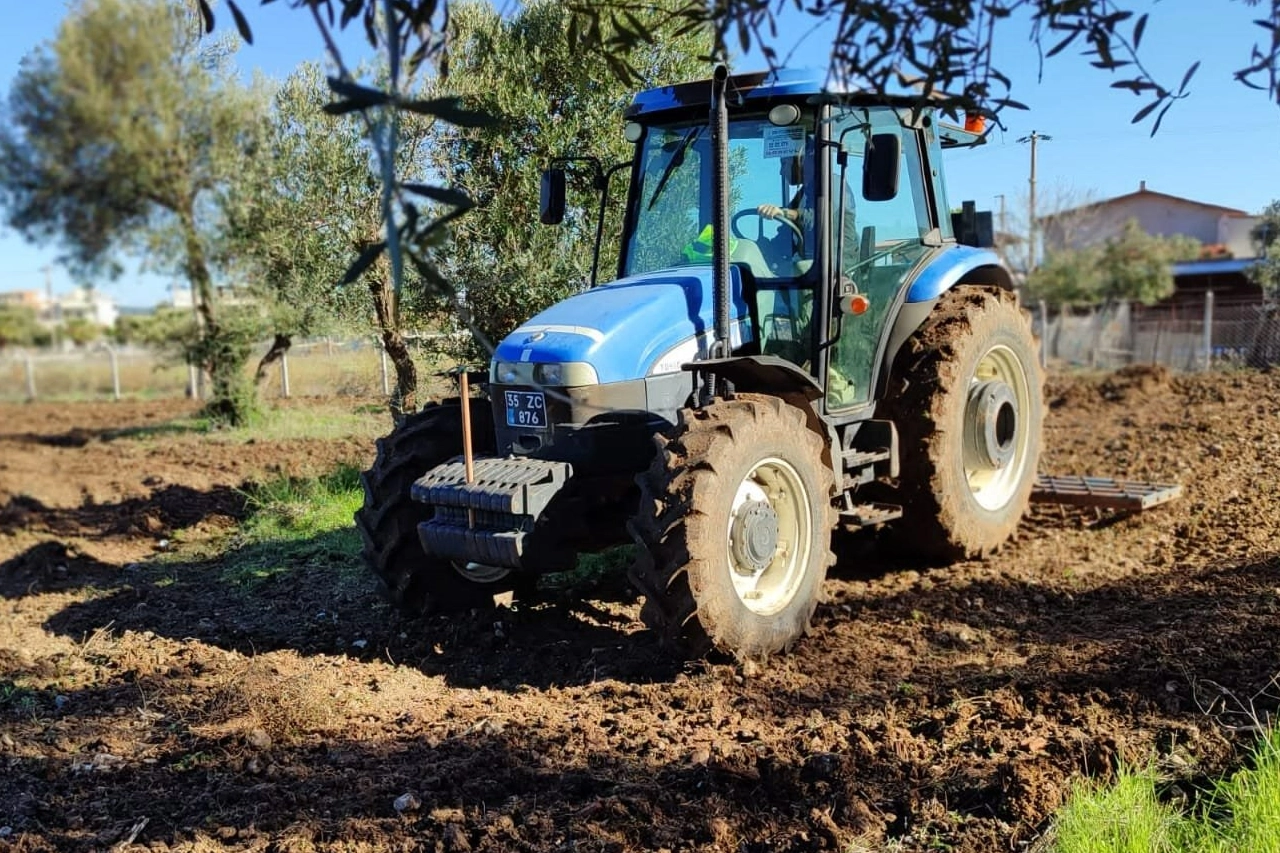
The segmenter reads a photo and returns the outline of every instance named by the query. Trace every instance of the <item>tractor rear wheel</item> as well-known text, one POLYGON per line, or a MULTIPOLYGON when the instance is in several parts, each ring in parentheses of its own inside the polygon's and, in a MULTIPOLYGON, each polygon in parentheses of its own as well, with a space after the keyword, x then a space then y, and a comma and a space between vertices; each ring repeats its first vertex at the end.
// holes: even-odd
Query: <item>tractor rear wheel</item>
POLYGON ((715 647, 742 660, 758 660, 788 647, 808 630, 828 567, 834 561, 830 546, 837 515, 832 500, 835 490, 834 475, 824 459, 824 440, 808 427, 805 413, 773 396, 741 394, 731 401, 719 401, 699 410, 684 410, 672 434, 658 438, 658 451, 649 469, 637 478, 641 490, 639 511, 630 528, 638 547, 630 578, 645 597, 641 617, 666 646, 685 656, 700 657, 715 647))
POLYGON ((1043 378, 1028 315, 1020 309, 1015 294, 994 287, 958 286, 942 296, 927 321, 912 335, 898 354, 880 415, 894 421, 900 436, 900 481, 892 500, 902 505, 905 513, 890 533, 905 552, 929 559, 953 559, 989 555, 1012 536, 1027 507, 1036 477, 1041 448, 1043 378))
MULTIPOLYGON (((460 401, 456 399, 428 406, 405 419, 396 429, 378 441, 374 465, 360 476, 364 491, 364 503, 354 516, 363 541, 362 556, 367 566, 381 579, 389 602, 408 615, 492 607, 494 595, 512 590, 518 577, 508 570, 474 564, 462 565, 424 553, 418 534, 418 523, 429 520, 434 510, 410 497, 410 485, 432 468, 462 454, 462 425, 460 401)), ((477 453, 493 451, 494 434, 491 409, 486 400, 470 400, 473 447, 477 453)))

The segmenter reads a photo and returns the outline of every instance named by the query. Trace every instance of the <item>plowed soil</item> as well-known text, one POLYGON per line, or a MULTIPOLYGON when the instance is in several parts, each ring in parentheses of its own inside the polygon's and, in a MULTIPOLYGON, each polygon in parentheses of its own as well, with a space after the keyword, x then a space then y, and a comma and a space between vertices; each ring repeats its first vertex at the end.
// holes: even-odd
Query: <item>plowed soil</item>
POLYGON ((487 851, 1019 851, 1043 840, 1052 813, 1078 779, 1104 778, 1121 762, 1157 761, 1174 797, 1241 763, 1255 724, 1280 705, 1273 679, 1280 670, 1280 381, 1275 374, 1170 375, 1159 369, 1131 369, 1110 376, 1050 381, 1044 471, 1181 483, 1177 501, 1137 514, 1036 504, 1013 543, 990 559, 934 568, 893 562, 868 534, 845 536, 811 635, 757 672, 721 660, 684 664, 666 659, 638 622, 639 604, 620 576, 594 576, 544 584, 537 600, 493 613, 407 621, 389 611, 359 566, 297 565, 256 580, 227 573, 224 554, 245 511, 243 484, 373 458, 367 439, 226 442, 164 429, 179 403, 0 407, 0 850, 487 851))

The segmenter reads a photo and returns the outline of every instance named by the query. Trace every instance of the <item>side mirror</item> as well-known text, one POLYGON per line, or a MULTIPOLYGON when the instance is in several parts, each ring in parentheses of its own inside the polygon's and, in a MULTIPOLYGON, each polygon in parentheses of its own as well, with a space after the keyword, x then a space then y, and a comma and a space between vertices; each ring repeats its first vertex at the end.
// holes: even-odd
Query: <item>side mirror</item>
POLYGON ((901 140, 895 133, 872 134, 866 145, 863 161, 863 180, 862 195, 868 201, 887 201, 895 198, 898 192, 899 176, 899 166, 901 154, 901 140))
POLYGON ((540 220, 543 225, 559 225, 563 220, 566 208, 566 174, 563 168, 551 168, 544 170, 541 180, 540 203, 540 220))

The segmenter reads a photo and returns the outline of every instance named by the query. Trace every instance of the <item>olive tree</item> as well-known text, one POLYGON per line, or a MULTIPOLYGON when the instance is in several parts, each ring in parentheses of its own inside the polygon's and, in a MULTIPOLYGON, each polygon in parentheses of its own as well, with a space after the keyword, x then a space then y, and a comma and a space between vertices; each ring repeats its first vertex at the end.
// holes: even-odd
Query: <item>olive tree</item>
POLYGON ((1261 288, 1264 295, 1269 301, 1274 302, 1280 299, 1280 200, 1274 200, 1260 213, 1259 220, 1252 230, 1251 235, 1258 252, 1258 260, 1248 268, 1246 272, 1250 279, 1261 288))
POLYGON ((1262 290, 1264 302, 1262 319, 1247 357, 1247 362, 1250 366, 1261 367, 1274 363, 1280 347, 1280 200, 1274 200, 1260 214, 1258 222, 1252 230, 1252 236, 1258 252, 1258 260, 1246 269, 1246 276, 1262 290))
POLYGON ((1196 258, 1200 247, 1199 241, 1180 235, 1165 237, 1147 234, 1135 219, 1129 219, 1119 233, 1093 245, 1060 249, 1048 253, 1043 263, 1027 276, 1027 293, 1032 298, 1065 305, 1086 305, 1123 302, 1155 303, 1173 293, 1175 286, 1173 266, 1176 262, 1196 258))
POLYGON ((1103 301, 1114 302, 1128 301, 1152 304, 1172 294, 1175 288, 1173 266, 1176 262, 1196 259, 1201 245, 1196 239, 1181 235, 1161 236, 1148 234, 1133 218, 1125 223, 1120 234, 1105 241, 1102 246, 1099 261, 1102 284, 1100 295, 1103 301))
MULTIPOLYGON (((366 245, 377 240, 379 228, 379 184, 360 122, 352 115, 332 117, 322 111, 331 94, 319 66, 307 62, 294 71, 274 92, 259 154, 248 163, 240 179, 224 188, 218 202, 226 214, 216 247, 216 260, 227 273, 248 282, 267 311, 272 343, 257 365, 254 381, 261 382, 268 366, 286 353, 295 337, 369 328, 374 312, 366 295, 355 284, 339 286, 352 260, 366 245)), ((411 137, 397 149, 398 169, 412 172, 423 163, 422 146, 411 137)))
POLYGON ((11 226, 31 239, 59 241, 71 266, 95 274, 118 270, 118 251, 143 251, 155 266, 174 266, 192 287, 200 322, 186 352, 212 376, 209 414, 233 422, 242 421, 253 400, 241 376, 251 345, 244 322, 229 322, 217 305, 208 234, 219 218, 214 192, 235 175, 255 152, 262 98, 236 82, 228 63, 230 48, 226 40, 202 45, 198 20, 188 5, 167 0, 76 0, 52 40, 26 57, 16 77, 0 127, 0 202, 11 226))
MULTIPOLYGON (((1116 77, 1109 85, 1131 92, 1142 100, 1133 121, 1151 120, 1153 135, 1170 106, 1189 95, 1188 86, 1201 64, 1194 58, 1178 82, 1157 80, 1142 62, 1142 42, 1152 15, 1175 17, 1175 9, 1139 13, 1125 0, 826 0, 680 0, 659 4, 638 4, 630 0, 564 0, 572 20, 566 36, 570 46, 595 57, 621 79, 634 83, 642 78, 643 67, 628 56, 637 43, 653 43, 658 32, 687 33, 710 27, 714 45, 708 59, 730 60, 730 50, 758 48, 771 65, 781 60, 772 44, 783 12, 806 15, 816 24, 830 24, 836 34, 829 58, 832 76, 854 90, 881 92, 914 88, 922 99, 949 112, 975 112, 997 117, 1003 109, 1023 106, 1007 98, 1012 82, 993 61, 993 42, 1012 28, 1022 29, 1044 60, 1074 49, 1088 58, 1092 66, 1116 77), (640 8, 656 14, 638 15, 640 8)), ((371 45, 381 44, 396 61, 406 57, 411 67, 445 50, 440 34, 450 12, 451 0, 286 0, 292 8, 309 10, 315 19, 342 26, 361 21, 371 45)), ((1271 99, 1280 103, 1280 0, 1217 0, 1261 8, 1255 20, 1259 38, 1233 74, 1244 85, 1267 92, 1271 99)), ((225 0, 240 33, 251 41, 251 25, 241 8, 245 0, 225 0)), ((213 0, 196 0, 211 32, 214 26, 213 0)))

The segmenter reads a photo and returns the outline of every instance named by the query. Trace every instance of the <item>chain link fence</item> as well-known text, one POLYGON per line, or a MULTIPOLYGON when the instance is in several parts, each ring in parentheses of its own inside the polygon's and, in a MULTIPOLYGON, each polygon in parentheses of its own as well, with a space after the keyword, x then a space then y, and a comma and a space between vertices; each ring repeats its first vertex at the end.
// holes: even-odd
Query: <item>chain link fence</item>
POLYGON ((1187 299, 1164 305, 1120 304, 1082 309, 1074 309, 1040 303, 1028 306, 1032 312, 1034 329, 1041 341, 1043 359, 1047 368, 1087 368, 1110 370, 1133 364, 1158 364, 1183 372, 1242 366, 1261 367, 1280 362, 1280 308, 1258 299, 1216 299, 1211 291, 1198 299, 1187 299))
MULTIPOLYGON (((62 351, 8 350, 0 353, 0 403, 33 400, 70 400, 193 397, 203 385, 195 369, 146 348, 100 344, 62 351)), ((270 366, 258 390, 263 398, 322 396, 376 397, 389 395, 395 383, 394 368, 376 339, 315 339, 294 344, 279 362, 270 366)), ((424 344, 428 336, 406 336, 418 362, 420 393, 436 389, 440 382, 431 372, 438 369, 424 344)), ((257 348, 245 371, 251 374, 269 346, 265 341, 257 348)))

